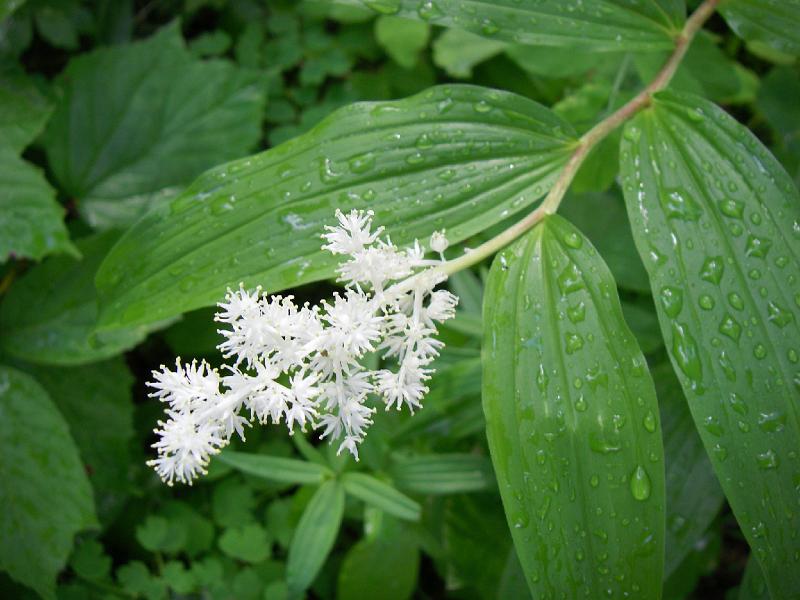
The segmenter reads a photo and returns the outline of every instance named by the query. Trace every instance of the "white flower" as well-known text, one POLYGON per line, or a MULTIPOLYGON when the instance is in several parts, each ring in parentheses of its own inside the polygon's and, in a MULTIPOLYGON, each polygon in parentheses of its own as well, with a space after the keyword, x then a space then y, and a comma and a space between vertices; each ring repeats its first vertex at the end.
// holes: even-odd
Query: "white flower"
MULTIPOLYGON (((316 428, 324 439, 341 440, 338 451, 347 450, 358 460, 358 444, 364 440, 376 409, 368 405, 370 394, 377 393, 388 407, 419 409, 433 370, 429 366, 444 344, 435 338, 437 323, 453 317, 458 298, 447 291, 433 289, 447 277, 437 267, 442 261, 426 259, 421 245, 416 240, 412 247, 399 250, 388 238, 380 239, 383 228, 372 229, 372 213, 354 210, 347 214, 335 212, 339 225, 326 227, 324 250, 349 257, 337 270, 347 289, 317 306, 297 306, 292 296, 265 296, 260 288, 229 290, 214 319, 225 327, 219 331, 225 339, 218 347, 225 359, 231 359, 222 376, 205 362, 184 364, 177 360, 175 370, 164 368, 153 372, 152 395, 166 404, 167 420, 158 422, 156 449, 159 457, 149 461, 164 481, 190 483, 205 472, 209 459, 226 445, 234 433, 244 439, 244 428, 255 420, 265 424, 285 422, 291 434, 295 426, 316 428), (397 363, 396 370, 365 368, 366 355, 377 352, 397 363)), ((448 245, 442 231, 431 236, 430 247, 441 255, 448 245)))
POLYGON ((435 231, 431 236, 429 244, 432 251, 442 255, 447 248, 449 247, 449 243, 447 239, 444 231, 435 231))

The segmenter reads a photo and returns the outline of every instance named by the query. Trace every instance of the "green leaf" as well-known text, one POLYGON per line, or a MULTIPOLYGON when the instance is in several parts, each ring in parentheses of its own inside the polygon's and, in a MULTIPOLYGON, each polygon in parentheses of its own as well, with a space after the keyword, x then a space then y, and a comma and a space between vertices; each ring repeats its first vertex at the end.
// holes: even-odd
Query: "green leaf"
POLYGON ((145 41, 101 49, 72 58, 60 79, 63 94, 46 129, 44 139, 49 163, 63 190, 77 200, 81 213, 91 224, 105 227, 127 225, 145 209, 156 195, 167 196, 211 166, 243 155, 258 142, 264 96, 256 74, 239 69, 225 61, 198 61, 185 49, 178 25, 172 24, 145 41))
POLYGON ((25 367, 45 389, 66 420, 80 452, 81 458, 94 490, 98 516, 103 524, 107 524, 118 514, 130 490, 129 473, 131 459, 130 442, 134 436, 133 419, 133 406, 131 390, 134 380, 122 357, 88 366, 70 368, 40 367, 25 367))
POLYGON ((70 560, 70 566, 77 575, 82 578, 91 581, 99 581, 108 578, 111 568, 112 562, 112 558, 106 554, 102 544, 95 540, 90 539, 82 542, 78 545, 70 560))
POLYGON ((764 44, 782 53, 800 56, 800 0, 727 0, 720 3, 719 9, 730 27, 741 37, 749 42, 764 44))
POLYGON ((278 482, 297 484, 319 484, 334 474, 330 469, 315 463, 294 459, 230 451, 225 451, 215 459, 236 469, 246 474, 278 482))
POLYGON ((123 589, 135 597, 143 597, 148 600, 159 600, 166 597, 167 587, 166 582, 152 575, 145 564, 139 561, 133 561, 120 567, 116 572, 116 576, 123 589))
POLYGON ((27 146, 41 131, 50 114, 52 108, 49 102, 42 95, 34 84, 17 65, 10 63, 0 63, 0 139, 4 145, 10 148, 15 152, 19 152, 27 146))
POLYGON ((319 487, 306 508, 295 531, 288 553, 286 578, 290 591, 293 595, 301 593, 310 586, 319 572, 333 546, 339 531, 344 511, 345 494, 342 485, 334 480, 329 480, 319 487))
POLYGON ((74 535, 81 530, 96 524, 91 488, 66 423, 42 387, 28 375, 7 367, 0 367, 0 481, 4 482, 0 490, 0 567, 14 579, 32 588, 45 598, 55 598, 55 577, 64 566, 71 551, 74 535))
POLYGON ((46 181, 39 169, 20 158, 16 152, 4 144, 0 144, 0 263, 4 262, 11 256, 28 258, 39 260, 48 254, 59 253, 69 253, 75 255, 76 251, 69 241, 69 237, 63 221, 64 210, 55 200, 55 192, 46 181))
POLYGON ((603 51, 618 51, 629 50, 646 51, 669 48, 680 31, 684 9, 682 2, 675 0, 649 0, 645 2, 631 2, 627 0, 584 0, 577 6, 558 0, 543 0, 521 3, 508 0, 493 2, 478 0, 467 2, 450 0, 336 0, 338 4, 365 5, 380 13, 420 19, 440 26, 461 28, 490 38, 532 45, 573 46, 586 46, 603 51))
POLYGON ((706 532, 722 506, 724 497, 695 427, 680 385, 669 364, 662 364, 651 371, 656 387, 662 423, 665 457, 666 505, 665 580, 674 572, 706 532))
POLYGON ((10 290, 0 306, 0 324, 3 334, 0 338, 0 347, 9 355, 36 363, 58 365, 77 365, 101 360, 117 354, 138 344, 147 334, 148 328, 140 327, 117 330, 97 336, 93 335, 97 319, 97 299, 93 283, 97 268, 120 235, 115 232, 106 232, 79 240, 75 245, 83 256, 82 261, 69 257, 53 257, 29 270, 10 290))
POLYGON ((471 86, 439 86, 402 101, 357 104, 338 110, 309 133, 259 155, 231 163, 205 174, 170 204, 156 208, 132 228, 109 255, 98 274, 96 282, 105 306, 103 321, 106 327, 148 322, 218 302, 227 287, 263 285, 269 292, 333 276, 337 260, 319 247, 322 228, 335 222, 334 209, 374 208, 375 219, 400 246, 445 227, 453 244, 528 206, 545 193, 566 160, 573 142, 571 127, 539 104, 512 94, 471 86))
POLYGON ((507 44, 503 42, 483 38, 470 32, 459 29, 448 29, 441 34, 433 44, 433 60, 435 64, 445 70, 450 76, 465 79, 471 77, 473 68, 478 64, 500 53, 506 48, 507 44))
POLYGON ((401 66, 407 69, 413 68, 418 61, 420 52, 427 45, 430 29, 427 23, 389 16, 382 16, 375 20, 375 37, 379 44, 384 48, 391 58, 401 66))
POLYGON ((423 494, 448 494, 489 490, 493 487, 493 474, 488 460, 483 456, 467 454, 430 454, 414 457, 402 458, 396 461, 391 470, 392 478, 397 486, 408 491, 423 494))
POLYGON ((391 485, 371 476, 361 473, 346 473, 340 478, 346 492, 371 506, 403 520, 418 521, 420 517, 420 504, 400 492, 391 485))
POLYGON ((262 562, 269 557, 271 550, 270 542, 266 530, 258 524, 252 523, 236 528, 226 529, 219 538, 219 547, 224 553, 233 558, 247 562, 254 563, 262 562))
POLYGON ((739 589, 738 600, 769 600, 771 596, 767 587, 763 574, 757 560, 751 555, 748 561, 739 589))
POLYGON ((341 600, 372 600, 376 598, 383 600, 405 600, 412 597, 416 585, 419 565, 419 552, 413 537, 399 527, 393 527, 386 531, 386 527, 374 537, 361 540, 351 548, 345 556, 339 571, 336 599, 341 600))
POLYGON ((797 475, 800 470, 800 428, 798 424, 800 311, 800 196, 787 174, 753 135, 712 103, 686 94, 661 92, 651 106, 625 127, 621 149, 621 164, 625 194, 636 243, 650 277, 665 340, 701 437, 736 518, 762 566, 774 596, 800 595, 800 573, 786 571, 800 551, 800 542, 785 533, 800 529, 800 514, 796 511, 797 475))
POLYGON ((12 14, 16 10, 26 2, 26 0, 0 0, 0 21, 4 20, 4 19, 12 14))
POLYGON ((215 522, 222 527, 236 527, 256 520, 253 513, 256 504, 256 500, 252 487, 237 477, 229 478, 214 486, 212 497, 212 512, 215 522))
POLYGON ((658 597, 662 580, 664 524, 664 461, 655 391, 644 358, 624 320, 612 276, 595 249, 581 233, 561 217, 551 216, 495 258, 485 289, 483 399, 489 445, 506 514, 518 554, 534 598, 558 594, 601 598, 609 590, 616 596, 658 597))

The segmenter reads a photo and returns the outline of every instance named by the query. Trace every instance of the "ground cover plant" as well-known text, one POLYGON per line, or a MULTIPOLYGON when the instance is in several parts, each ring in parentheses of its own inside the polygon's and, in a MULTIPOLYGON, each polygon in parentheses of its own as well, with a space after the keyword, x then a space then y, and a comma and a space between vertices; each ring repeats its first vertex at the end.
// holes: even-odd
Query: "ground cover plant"
POLYGON ((0 5, 0 589, 3 598, 204 598, 223 599, 800 598, 800 223, 800 0, 301 0, 4 0, 0 5))

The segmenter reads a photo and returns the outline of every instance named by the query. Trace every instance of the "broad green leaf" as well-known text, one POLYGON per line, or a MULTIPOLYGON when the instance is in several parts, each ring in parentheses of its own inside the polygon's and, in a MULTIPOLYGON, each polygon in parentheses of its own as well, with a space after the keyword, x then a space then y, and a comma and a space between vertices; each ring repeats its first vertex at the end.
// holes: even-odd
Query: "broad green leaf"
POLYGON ((388 529, 384 527, 377 535, 363 539, 353 546, 346 554, 339 570, 336 599, 341 600, 372 600, 378 598, 382 600, 405 600, 412 597, 416 586, 419 566, 419 551, 413 537, 401 527, 397 525, 388 529))
POLYGON ((446 85, 400 101, 356 104, 336 111, 307 134, 261 154, 225 165, 205 174, 169 205, 159 206, 136 224, 109 254, 95 281, 105 304, 104 326, 111 327, 148 322, 218 302, 228 287, 263 285, 269 292, 333 276, 337 259, 321 249, 320 233, 335 220, 334 209, 373 208, 377 224, 385 226, 395 244, 405 245, 418 238, 424 243, 433 231, 445 227, 453 244, 530 205, 548 189, 575 143, 570 126, 540 105, 513 94, 472 86, 446 85))
POLYGON ((290 592, 296 595, 301 593, 310 586, 319 572, 333 546, 339 531, 344 511, 345 494, 342 485, 333 479, 320 486, 305 509, 292 539, 288 552, 286 577, 290 592))
POLYGON ((720 3, 719 10, 731 28, 741 37, 748 41, 766 45, 780 52, 800 56, 800 0, 725 0, 720 3))
POLYGON ((41 171, 18 156, 17 152, 4 144, 0 144, 0 264, 12 256, 39 260, 48 254, 59 253, 77 254, 69 241, 69 237, 63 221, 64 210, 55 199, 55 192, 46 181, 41 171))
POLYGON ((380 13, 420 19, 436 25, 462 28, 489 38, 525 44, 560 46, 586 46, 603 51, 618 51, 629 50, 646 51, 669 48, 680 31, 684 11, 683 2, 676 0, 646 0, 642 2, 627 0, 582 0, 578 5, 560 0, 540 0, 535 2, 471 0, 467 2, 454 0, 335 0, 340 4, 367 6, 380 13))
POLYGON ((419 59, 419 53, 427 44, 430 28, 427 24, 418 21, 388 16, 382 16, 375 21, 375 36, 377 41, 398 64, 407 69, 413 68, 419 59))
POLYGON ((695 427, 680 385, 669 364, 662 364, 652 370, 657 392, 662 423, 665 459, 666 503, 665 580, 672 574, 706 532, 722 506, 724 497, 695 427))
POLYGON ((345 473, 341 478, 341 482, 346 492, 373 507, 383 511, 399 519, 417 521, 420 517, 420 504, 400 492, 391 485, 372 476, 361 473, 345 473))
POLYGON ((72 59, 59 80, 64 91, 45 132, 44 139, 49 163, 63 190, 77 200, 80 211, 92 224, 104 227, 126 225, 142 213, 154 197, 171 194, 209 167, 243 155, 258 142, 264 96, 256 74, 239 69, 225 61, 198 61, 185 49, 178 25, 172 24, 145 41, 95 50, 72 59))
POLYGON ((32 588, 45 598, 55 598, 55 577, 64 566, 71 551, 74 535, 79 531, 96 524, 91 488, 67 424, 42 387, 30 376, 7 367, 0 367, 0 482, 0 557, 0 570, 6 571, 13 579, 32 588))
POLYGON ((215 459, 236 469, 246 474, 278 482, 298 484, 320 484, 327 478, 334 474, 330 469, 315 463, 294 459, 239 452, 225 451, 215 459))
POLYGON ((66 420, 79 450, 84 467, 94 490, 98 516, 105 526, 118 514, 130 490, 129 473, 131 459, 130 442, 134 436, 131 388, 135 381, 121 357, 91 365, 70 368, 44 367, 25 367, 45 389, 66 420))
POLYGON ((93 335, 97 319, 97 302, 93 279, 98 267, 119 236, 116 232, 106 232, 79 240, 75 245, 83 256, 80 261, 70 257, 53 257, 31 269, 15 283, 0 305, 0 328, 4 332, 0 339, 0 347, 11 356, 37 363, 60 365, 77 365, 101 360, 117 354, 138 344, 147 334, 147 328, 139 327, 117 330, 97 336, 93 335))
POLYGON ((448 494, 489 490, 494 486, 491 466, 486 458, 478 455, 462 454, 431 454, 399 459, 391 468, 392 479, 399 488, 412 492, 423 494, 448 494))
POLYGON ((508 46, 503 42, 488 39, 460 29, 449 29, 440 34, 433 44, 433 60, 435 64, 443 69, 452 77, 465 79, 471 77, 473 68, 478 64, 502 52, 508 46))
POLYGON ((785 568, 800 556, 800 540, 791 533, 800 529, 800 515, 797 510, 797 475, 800 471, 800 427, 798 423, 800 312, 800 195, 782 168, 749 131, 710 102, 685 94, 664 91, 656 96, 652 105, 626 126, 621 147, 621 164, 626 200, 637 246, 650 276, 665 341, 699 432, 729 502, 764 571, 774 596, 800 595, 800 571, 785 568))
MULTIPOLYGON (((237 527, 255 520, 254 510, 256 503, 255 495, 252 487, 246 482, 237 477, 226 479, 215 485, 212 494, 212 515, 216 523, 223 527, 237 527)), ((224 464, 224 452, 216 461, 224 464)))
POLYGON ((575 597, 627 596, 657 599, 660 594, 663 564, 664 514, 664 461, 655 391, 642 353, 624 321, 613 278, 597 252, 579 231, 559 216, 550 216, 494 259, 487 284, 484 306, 483 402, 489 445, 509 525, 533 598, 559 594, 575 597))
POLYGON ((757 560, 751 555, 748 561, 739 589, 738 600, 769 600, 771 596, 767 587, 763 574, 757 560))
POLYGON ((10 63, 0 63, 0 139, 0 143, 16 152, 20 152, 39 134, 50 114, 52 108, 49 102, 42 95, 34 84, 17 65, 10 63))

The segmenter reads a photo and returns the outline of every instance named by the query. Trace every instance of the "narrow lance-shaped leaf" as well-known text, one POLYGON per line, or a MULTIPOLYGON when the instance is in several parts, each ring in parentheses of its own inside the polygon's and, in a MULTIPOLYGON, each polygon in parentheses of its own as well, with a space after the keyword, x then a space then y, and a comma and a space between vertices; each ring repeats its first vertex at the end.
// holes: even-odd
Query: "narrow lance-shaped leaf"
POLYGON ((664 461, 655 391, 643 355, 624 320, 613 278, 597 252, 579 231, 559 216, 551 216, 495 258, 486 287, 483 400, 489 444, 503 502, 517 552, 534 598, 562 595, 591 598, 616 597, 659 598, 661 589, 664 529, 664 461))
POLYGON ((479 491, 490 489, 493 485, 493 475, 488 459, 482 456, 465 454, 435 454, 401 459, 392 467, 391 472, 394 481, 401 489, 423 494, 448 494, 479 491))
POLYGON ((315 463, 294 459, 231 451, 225 451, 219 455, 218 460, 244 473, 277 482, 302 484, 319 484, 334 473, 330 469, 315 463))
POLYGON ((341 481, 346 492, 372 506, 400 519, 414 521, 420 520, 420 505, 415 501, 394 488, 391 484, 382 481, 372 476, 361 473, 347 473, 342 476, 341 481))
POLYGON ((396 244, 407 244, 446 227, 449 240, 454 243, 483 229, 535 201, 549 188, 574 144, 571 127, 543 106, 514 94, 470 86, 441 86, 401 101, 355 104, 337 111, 307 134, 263 153, 225 165, 203 175, 177 199, 152 211, 130 230, 110 254, 98 273, 96 281, 104 307, 102 323, 109 328, 152 321, 217 302, 229 286, 261 284, 270 292, 333 275, 337 260, 320 249, 324 225, 335 222, 334 209, 372 208, 396 244))
POLYGON ((680 31, 685 11, 684 3, 677 0, 646 0, 640 3, 627 0, 583 0, 577 4, 559 0, 538 0, 534 2, 520 2, 516 0, 470 0, 466 2, 459 0, 335 0, 340 4, 367 6, 380 13, 420 19, 436 25, 459 28, 493 39, 530 45, 583 46, 602 51, 649 51, 669 48, 680 31))
POLYGON ((296 529, 289 548, 286 570, 287 583, 291 594, 297 595, 310 586, 319 572, 332 548, 338 534, 344 511, 345 496, 343 486, 336 480, 329 480, 318 489, 307 506, 296 529))
POLYGON ((776 598, 800 595, 800 569, 786 567, 800 564, 800 517, 797 488, 800 471, 798 404, 800 397, 800 196, 787 174, 749 131, 711 103, 687 94, 663 92, 656 96, 652 105, 626 127, 620 152, 626 200, 637 246, 648 270, 665 339, 700 434, 726 495, 776 598))

